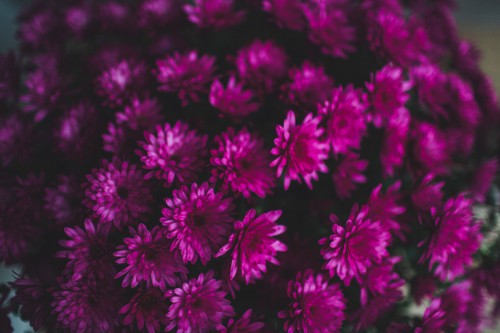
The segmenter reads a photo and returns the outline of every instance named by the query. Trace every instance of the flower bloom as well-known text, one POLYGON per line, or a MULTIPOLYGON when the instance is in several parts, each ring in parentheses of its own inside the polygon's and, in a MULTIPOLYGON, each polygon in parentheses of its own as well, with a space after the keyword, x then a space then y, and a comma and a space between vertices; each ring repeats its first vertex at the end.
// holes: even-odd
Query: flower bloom
POLYGON ((213 278, 213 271, 207 272, 182 284, 182 286, 170 291, 165 295, 170 298, 171 304, 166 315, 169 321, 165 331, 170 331, 177 327, 177 333, 202 332, 207 332, 222 325, 222 321, 228 317, 234 316, 234 311, 229 301, 225 298, 226 294, 222 287, 222 282, 213 278))
POLYGON ((415 160, 415 168, 423 172, 436 174, 438 175, 445 174, 448 170, 451 159, 449 148, 449 144, 445 133, 436 126, 430 123, 420 122, 415 124, 411 132, 411 134, 413 141, 413 157, 415 160))
POLYGON ((195 0, 195 5, 184 5, 184 10, 188 16, 189 20, 193 23, 201 27, 210 27, 216 29, 227 27, 238 24, 244 19, 245 13, 244 11, 234 11, 234 0, 195 0))
POLYGON ((249 198, 253 195, 263 198, 271 192, 275 185, 275 178, 271 168, 269 167, 270 159, 269 153, 264 148, 264 141, 256 134, 249 132, 245 127, 237 133, 232 127, 215 138, 216 149, 212 149, 210 162, 213 167, 210 181, 214 183, 218 180, 222 180, 222 188, 226 191, 232 190, 236 195, 241 194, 244 198, 249 198))
POLYGON ((236 119, 240 119, 245 117, 252 113, 256 112, 260 106, 258 102, 254 101, 254 95, 252 90, 244 89, 242 83, 237 83, 235 77, 230 77, 226 88, 217 80, 212 83, 209 98, 210 104, 221 112, 225 116, 236 119))
POLYGON ((173 191, 172 198, 167 198, 166 203, 167 207, 162 210, 163 217, 159 220, 166 228, 165 232, 167 237, 173 239, 171 250, 179 249, 181 253, 183 261, 194 263, 199 259, 205 265, 224 242, 230 231, 231 224, 234 220, 231 216, 233 209, 233 203, 231 198, 224 198, 223 194, 215 191, 206 182, 200 185, 194 183, 189 187, 184 185, 179 189, 173 191))
POLYGON ((119 228, 136 223, 146 217, 150 210, 150 203, 152 196, 151 191, 148 186, 140 169, 128 162, 121 162, 115 158, 110 162, 105 160, 102 164, 101 168, 93 170, 91 174, 87 176, 87 181, 85 193, 86 197, 84 204, 91 209, 101 223, 109 223, 119 228))
POLYGON ((263 0, 263 7, 264 11, 271 13, 278 26, 293 30, 302 30, 305 25, 305 18, 303 12, 302 5, 300 0, 263 0))
POLYGON ((206 86, 212 79, 215 68, 215 57, 204 55, 199 57, 196 51, 191 51, 183 54, 176 53, 172 56, 156 61, 157 69, 155 73, 157 79, 160 84, 159 90, 166 92, 177 92, 179 97, 185 106, 189 100, 199 101, 198 93, 206 92, 206 86))
POLYGON ((168 321, 165 315, 168 310, 168 305, 166 304, 164 294, 158 289, 154 288, 150 288, 145 290, 140 290, 132 297, 128 303, 119 310, 119 313, 124 316, 122 321, 124 325, 130 326, 135 322, 136 326, 141 332, 146 331, 149 333, 154 333, 160 331, 160 325, 165 326, 168 322, 168 321))
POLYGON ((58 226, 65 226, 72 225, 83 220, 83 207, 82 203, 83 191, 81 190, 79 185, 73 177, 67 176, 58 176, 58 185, 54 188, 47 188, 45 191, 45 202, 44 209, 58 226))
POLYGON ((388 256, 387 248, 391 242, 391 235, 382 225, 380 221, 368 219, 369 207, 365 206, 360 208, 354 206, 348 219, 344 226, 340 224, 337 217, 332 214, 330 218, 333 223, 331 236, 320 240, 319 243, 323 246, 321 253, 326 261, 325 268, 329 270, 331 276, 338 275, 345 285, 349 285, 353 277, 361 284, 362 278, 370 267, 381 263, 384 257, 388 256))
POLYGON ((267 212, 256 217, 256 210, 252 209, 246 213, 243 221, 236 221, 234 225, 234 233, 231 235, 227 244, 223 246, 215 256, 219 257, 231 251, 231 263, 230 278, 231 280, 238 276, 243 277, 247 285, 255 279, 262 279, 265 272, 267 262, 277 265, 280 265, 276 257, 277 253, 287 251, 286 245, 274 237, 284 233, 286 229, 284 225, 275 224, 281 215, 281 210, 267 212))
POLYGON ((252 320, 252 309, 245 311, 245 313, 238 319, 231 318, 226 326, 218 330, 218 333, 254 333, 261 332, 264 326, 264 323, 252 320))
POLYGON ((278 177, 285 172, 284 183, 284 188, 288 189, 292 180, 295 180, 301 183, 301 176, 309 188, 312 189, 312 180, 318 180, 318 172, 327 173, 328 169, 324 161, 328 158, 329 145, 321 139, 324 132, 323 128, 319 127, 319 123, 321 118, 308 114, 300 125, 296 124, 295 112, 289 111, 283 125, 276 125, 277 138, 274 140, 275 146, 270 153, 276 157, 269 166, 273 167, 277 167, 277 175, 278 177))
POLYGON ((402 196, 400 192, 401 186, 401 182, 399 181, 388 187, 384 194, 382 190, 382 184, 380 184, 373 189, 367 204, 369 207, 369 213, 368 217, 372 220, 376 221, 380 221, 383 226, 388 230, 400 236, 402 236, 400 232, 401 226, 399 220, 401 215, 407 210, 400 202, 402 196))
POLYGON ((162 290, 166 290, 166 285, 173 286, 180 280, 176 274, 181 274, 184 276, 188 272, 177 253, 170 250, 171 246, 171 242, 166 238, 162 229, 156 225, 150 232, 144 224, 140 224, 136 230, 131 227, 130 230, 132 237, 123 239, 124 245, 118 246, 114 255, 118 264, 124 264, 128 265, 124 269, 117 273, 116 278, 124 277, 122 284, 123 287, 131 286, 133 288, 137 287, 142 281, 146 281, 148 286, 158 287, 162 290))
POLYGON ((194 181, 198 172, 203 166, 203 158, 206 152, 207 135, 199 135, 195 130, 190 130, 187 124, 177 121, 173 127, 168 122, 163 126, 157 126, 155 133, 145 132, 145 142, 140 143, 142 150, 137 150, 145 169, 151 170, 144 175, 148 179, 154 177, 157 179, 165 181, 167 186, 172 185, 176 180, 179 184, 194 181))
POLYGON ((303 273, 299 272, 295 281, 290 281, 288 285, 288 296, 291 301, 289 309, 278 313, 278 317, 285 319, 284 330, 288 333, 303 332, 301 333, 339 332, 345 317, 346 300, 343 295, 339 284, 329 284, 327 279, 321 274, 315 274, 312 270, 308 270, 303 273))
POLYGON ((334 88, 331 98, 318 108, 318 113, 326 120, 326 133, 334 154, 346 153, 351 149, 359 149, 361 145, 361 141, 367 130, 367 117, 365 113, 367 107, 366 94, 354 88, 350 85, 345 88, 340 87, 334 88))
POLYGON ((126 105, 123 112, 116 112, 116 122, 119 124, 126 124, 131 129, 137 131, 148 130, 153 129, 155 125, 162 122, 161 107, 157 99, 151 98, 143 98, 133 97, 128 105, 126 105))
POLYGON ((333 173, 333 181, 337 195, 340 199, 345 199, 350 197, 352 192, 356 189, 357 185, 367 182, 364 173, 368 166, 368 160, 360 160, 360 155, 355 153, 349 152, 341 160, 336 167, 333 173))

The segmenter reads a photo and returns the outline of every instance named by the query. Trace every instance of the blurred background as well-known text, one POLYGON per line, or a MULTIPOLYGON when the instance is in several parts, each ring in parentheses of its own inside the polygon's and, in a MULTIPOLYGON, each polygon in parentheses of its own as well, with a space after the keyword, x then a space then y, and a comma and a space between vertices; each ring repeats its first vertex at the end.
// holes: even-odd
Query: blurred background
MULTIPOLYGON (((456 13, 456 17, 461 35, 468 40, 473 41, 482 53, 482 59, 481 64, 482 68, 493 80, 497 92, 500 96, 500 0, 458 0, 459 5, 459 9, 456 13)), ((16 17, 21 9, 31 0, 0 0, 0 53, 16 47, 15 33, 16 27, 16 17)), ((16 267, 5 267, 0 264, 0 284, 12 280, 12 272, 16 267)), ((16 333, 31 332, 29 325, 22 322, 17 318, 11 317, 16 333)), ((500 328, 489 332, 500 332, 500 328)))

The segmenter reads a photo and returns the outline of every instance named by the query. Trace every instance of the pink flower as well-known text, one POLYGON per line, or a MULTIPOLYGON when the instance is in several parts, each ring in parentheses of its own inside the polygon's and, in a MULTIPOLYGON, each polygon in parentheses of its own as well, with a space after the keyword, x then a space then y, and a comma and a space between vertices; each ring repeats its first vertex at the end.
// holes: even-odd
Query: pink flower
POLYGON ((348 152, 337 165, 333 173, 333 181, 337 195, 340 199, 346 199, 350 197, 353 191, 357 188, 357 184, 361 184, 366 182, 366 177, 364 174, 368 166, 368 160, 361 160, 359 154, 348 152))
POLYGON ((367 98, 366 94, 350 85, 345 88, 340 87, 332 89, 332 98, 319 107, 318 112, 326 121, 326 133, 334 154, 345 153, 352 149, 360 149, 361 145, 361 141, 367 130, 367 117, 365 113, 367 106, 367 98))
POLYGON ((226 293, 222 288, 222 282, 213 278, 213 271, 204 274, 203 273, 187 282, 183 283, 181 287, 169 291, 166 295, 170 298, 171 304, 166 316, 170 321, 166 327, 166 331, 170 331, 177 327, 177 333, 203 332, 207 332, 222 326, 222 321, 228 317, 234 316, 234 311, 229 301, 225 298, 226 293))
POLYGON ((414 166, 419 172, 431 173, 439 175, 447 173, 451 158, 449 148, 448 140, 444 132, 431 123, 421 122, 417 122, 413 127, 411 134, 413 141, 413 157, 415 161, 414 166))
POLYGON ((275 223, 281 215, 281 210, 267 212, 256 217, 256 210, 252 209, 246 213, 243 221, 236 221, 234 225, 234 233, 231 235, 227 244, 223 246, 215 256, 219 257, 231 251, 231 263, 230 278, 233 279, 237 276, 243 277, 247 285, 254 280, 263 278, 263 274, 267 271, 266 266, 267 262, 277 265, 280 264, 276 258, 277 253, 287 251, 287 246, 274 237, 284 233, 286 229, 284 226, 275 223))
POLYGON ((155 72, 156 77, 160 85, 159 90, 167 92, 177 92, 179 97, 185 106, 189 99, 196 102, 200 100, 197 94, 207 92, 206 86, 212 80, 215 69, 215 57, 206 55, 199 57, 196 51, 191 51, 183 54, 176 53, 172 56, 169 56, 164 59, 156 61, 157 70, 155 72))
POLYGON ((144 98, 132 97, 129 105, 126 105, 123 112, 116 112, 116 122, 119 124, 124 124, 132 130, 137 131, 141 131, 153 129, 156 124, 161 123, 163 119, 161 107, 157 99, 149 98, 144 98))
POLYGON ((339 284, 329 284, 327 279, 321 274, 314 274, 312 270, 308 270, 303 273, 298 273, 295 281, 290 281, 288 285, 288 296, 291 301, 289 309, 278 313, 278 317, 285 319, 284 330, 288 333, 313 333, 340 332, 345 316, 346 300, 343 295, 339 284))
POLYGON ((156 288, 149 288, 145 290, 139 290, 131 299, 128 303, 119 310, 119 313, 124 316, 122 321, 124 325, 126 325, 132 328, 132 324, 135 322, 138 330, 142 332, 154 333, 160 331, 160 325, 165 325, 169 322, 165 315, 169 309, 162 291, 156 288))
POLYGON ((150 232, 144 224, 139 224, 137 230, 131 227, 130 232, 132 237, 123 239, 124 245, 118 246, 114 255, 118 264, 126 264, 127 266, 117 274, 115 278, 120 278, 124 276, 122 283, 122 287, 130 286, 135 289, 142 281, 146 281, 148 286, 158 287, 162 290, 166 290, 167 286, 175 286, 179 279, 176 274, 180 274, 183 276, 188 273, 181 260, 177 252, 171 251, 171 242, 165 236, 163 229, 156 226, 150 232))
POLYGON ((264 141, 257 134, 251 133, 245 128, 236 133, 232 127, 215 138, 216 149, 212 149, 210 162, 213 167, 210 181, 214 183, 218 180, 222 180, 222 188, 226 191, 230 190, 248 199, 253 195, 263 198, 271 192, 275 185, 275 177, 269 165, 270 161, 269 153, 264 148, 264 141))
POLYGON ((360 208, 354 206, 348 219, 344 226, 340 225, 338 218, 332 214, 330 218, 333 223, 332 229, 333 233, 330 237, 323 238, 318 242, 323 246, 321 253, 326 261, 325 268, 329 270, 331 276, 338 275, 345 285, 349 286, 353 276, 360 284, 363 277, 371 266, 380 264, 384 258, 389 255, 387 248, 391 242, 391 234, 385 229, 380 221, 373 221, 368 218, 369 212, 369 206, 364 206, 360 208))
POLYGON ((173 127, 167 123, 162 126, 156 126, 156 133, 145 133, 145 142, 140 143, 142 150, 136 152, 140 156, 145 169, 151 170, 144 176, 147 178, 155 177, 157 179, 165 181, 167 186, 171 186, 175 181, 181 183, 187 183, 196 179, 198 173, 203 166, 203 159, 206 154, 207 135, 199 135, 195 130, 190 130, 189 126, 181 121, 177 121, 173 127))
POLYGON ((388 123, 385 129, 384 137, 380 155, 380 159, 382 166, 384 176, 393 176, 397 168, 403 167, 404 159, 407 152, 407 143, 409 135, 411 118, 408 110, 404 108, 398 108, 388 123))
POLYGON ((400 220, 401 215, 406 212, 405 206, 401 204, 402 195, 400 192, 402 182, 398 181, 387 188, 384 194, 382 190, 382 184, 379 184, 372 192, 368 202, 369 210, 368 217, 374 221, 380 221, 383 226, 387 229, 401 237, 403 236, 400 231, 401 227, 400 220))
POLYGON ((159 220, 166 228, 165 232, 167 237, 173 239, 171 250, 179 249, 181 253, 183 261, 195 263, 199 258, 204 266, 213 257, 213 255, 224 243, 230 231, 231 224, 234 220, 231 216, 234 207, 231 198, 224 198, 222 193, 216 192, 206 182, 200 185, 193 183, 190 188, 184 185, 179 189, 173 191, 172 198, 165 199, 167 207, 162 210, 163 217, 159 220))
POLYGON ((240 318, 236 320, 233 318, 230 319, 227 325, 223 328, 218 330, 218 333, 256 333, 261 332, 264 326, 264 323, 252 320, 252 309, 246 311, 240 318))
POLYGON ((442 189, 446 183, 442 182, 434 182, 435 175, 431 174, 427 174, 421 181, 417 187, 413 191, 411 198, 414 206, 418 209, 422 211, 429 211, 433 207, 440 208, 442 205, 443 193, 442 189))
POLYGON ((234 11, 234 0, 195 0, 195 5, 184 5, 184 10, 188 16, 189 20, 200 27, 208 27, 216 29, 220 29, 238 24, 245 18, 245 11, 234 11))
POLYGON ((247 116, 252 113, 256 112, 260 106, 258 102, 254 101, 254 95, 253 90, 245 89, 241 83, 237 83, 235 77, 230 77, 226 88, 217 80, 212 83, 209 99, 211 105, 221 111, 222 115, 238 120, 247 116))
POLYGON ((328 157, 328 153, 329 149, 328 144, 321 139, 324 130, 318 126, 321 118, 308 114, 300 125, 296 125, 295 112, 289 111, 283 125, 276 125, 277 138, 274 140, 275 146, 270 153, 276 157, 269 166, 273 167, 277 167, 277 175, 278 177, 285 172, 284 183, 284 188, 288 189, 292 180, 295 180, 301 183, 301 176, 310 189, 312 189, 312 180, 318 180, 318 172, 327 172, 328 168, 324 162, 328 157))
POLYGON ((264 0, 262 4, 264 11, 271 13, 278 26, 286 28, 293 30, 302 30, 305 25, 305 19, 302 7, 301 0, 264 0))

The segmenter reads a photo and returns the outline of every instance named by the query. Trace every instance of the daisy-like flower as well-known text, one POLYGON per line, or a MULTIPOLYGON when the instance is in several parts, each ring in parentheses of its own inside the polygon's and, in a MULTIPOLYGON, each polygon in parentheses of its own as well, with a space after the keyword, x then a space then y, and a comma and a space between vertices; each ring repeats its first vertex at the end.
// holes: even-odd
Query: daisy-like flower
POLYGON ((273 167, 277 167, 277 177, 284 173, 284 188, 288 189, 292 180, 298 181, 300 184, 303 179, 308 187, 312 190, 312 180, 318 180, 318 172, 327 173, 328 169, 324 161, 328 158, 329 145, 321 139, 324 129, 318 126, 322 118, 314 117, 311 113, 307 115, 301 124, 296 124, 295 112, 289 110, 283 126, 277 125, 276 130, 278 137, 274 140, 275 146, 270 153, 276 157, 269 166, 273 167))
POLYGON ((123 317, 123 324, 131 327, 134 322, 140 332, 156 333, 161 330, 160 325, 163 326, 167 325, 168 321, 165 315, 169 309, 163 292, 156 288, 148 288, 145 290, 139 290, 126 305, 121 308, 119 312, 123 317))
POLYGON ((302 30, 305 25, 305 19, 302 6, 300 0, 263 0, 263 10, 272 14, 275 21, 278 26, 293 30, 302 30))
POLYGON ((195 0, 195 5, 184 5, 184 10, 188 16, 188 19, 193 23, 200 27, 208 27, 216 29, 219 29, 235 25, 239 23, 244 19, 245 13, 244 11, 234 11, 234 0, 195 0))
POLYGON ((451 160, 449 142, 445 133, 436 126, 430 123, 424 122, 419 122, 414 125, 410 134, 413 142, 413 147, 412 156, 416 162, 414 167, 420 172, 431 173, 438 175, 446 174, 451 160))
POLYGON ((196 51, 191 51, 183 54, 178 53, 156 61, 157 69, 155 73, 157 79, 160 84, 159 90, 167 92, 177 92, 179 97, 185 106, 189 100, 195 101, 199 101, 198 94, 207 91, 206 85, 212 80, 215 69, 215 57, 206 55, 199 57, 196 51))
POLYGON ((424 212, 429 210, 433 207, 438 208, 442 206, 443 193, 442 189, 446 183, 442 182, 434 182, 435 175, 431 174, 427 174, 420 182, 416 188, 413 191, 411 198, 413 205, 419 210, 424 212))
POLYGON ((171 241, 166 238, 163 229, 158 226, 149 231, 144 224, 140 224, 135 231, 131 226, 130 231, 132 237, 123 239, 124 245, 118 246, 114 255, 118 264, 126 264, 127 266, 117 274, 115 278, 119 278, 124 277, 122 284, 123 287, 131 286, 133 288, 137 287, 142 281, 146 281, 148 286, 158 287, 162 290, 166 290, 167 286, 174 286, 180 280, 176 274, 186 275, 188 271, 184 266, 177 252, 171 251, 171 241))
POLYGON ((55 257, 68 259, 66 267, 72 271, 71 279, 75 281, 79 280, 89 275, 95 275, 102 278, 108 275, 113 275, 115 272, 113 265, 112 251, 111 246, 108 242, 109 227, 107 225, 98 223, 96 227, 90 219, 86 219, 84 223, 84 229, 77 226, 73 227, 67 227, 63 230, 69 239, 59 241, 60 245, 67 249, 57 253, 55 257))
POLYGON ((366 177, 364 173, 368 166, 368 160, 360 160, 360 155, 355 153, 349 152, 341 160, 336 167, 333 173, 333 181, 337 195, 340 199, 345 199, 350 197, 352 192, 356 189, 358 184, 366 183, 366 177))
POLYGON ((122 60, 106 69, 96 80, 96 93, 105 98, 105 104, 114 107, 123 105, 131 95, 139 92, 145 87, 147 78, 147 70, 146 66, 142 61, 126 60, 122 60))
POLYGON ((364 206, 358 209, 358 206, 354 206, 348 219, 345 225, 341 225, 337 217, 332 214, 330 218, 333 223, 331 236, 320 240, 319 244, 323 246, 321 253, 326 261, 325 269, 329 270, 330 276, 338 275, 345 285, 349 286, 353 277, 360 283, 369 268, 382 262, 383 258, 388 256, 387 248, 391 242, 391 235, 383 226, 380 221, 372 220, 368 219, 369 211, 369 206, 364 206))
POLYGON ((330 94, 333 87, 333 81, 325 72, 323 67, 314 65, 306 60, 300 68, 290 69, 289 74, 291 82, 284 85, 283 88, 285 92, 285 99, 291 104, 311 110, 316 110, 318 104, 322 103, 330 97, 330 94))
POLYGON ((264 326, 264 323, 252 320, 252 309, 248 310, 238 319, 231 318, 225 327, 219 329, 217 333, 254 333, 261 332, 264 326))
POLYGON ((91 209, 101 223, 112 224, 118 228, 137 223, 144 219, 149 214, 150 208, 150 203, 152 196, 151 191, 140 169, 128 162, 121 162, 115 158, 110 162, 105 160, 102 164, 101 168, 93 170, 91 174, 87 175, 87 179, 84 204, 91 209))
POLYGON ((402 197, 400 192, 401 186, 401 182, 399 181, 391 185, 384 193, 382 190, 382 184, 380 184, 371 191, 369 200, 367 204, 369 207, 369 212, 368 216, 371 220, 378 221, 387 229, 401 236, 400 232, 401 226, 397 219, 406 211, 405 207, 398 202, 402 197))
POLYGON ((270 156, 264 148, 264 141, 256 134, 249 132, 245 127, 237 133, 232 127, 215 138, 216 149, 212 149, 210 162, 213 167, 210 181, 215 183, 218 179, 222 181, 222 188, 226 191, 232 190, 235 194, 241 194, 244 198, 249 198, 253 195, 263 198, 271 192, 275 185, 275 177, 272 170, 269 165, 270 161, 270 156))
POLYGON ((264 41, 257 40, 248 46, 238 51, 235 61, 236 67, 239 75, 245 82, 254 87, 261 94, 270 93, 275 89, 277 82, 285 76, 287 72, 287 56, 283 49, 271 41, 264 41))
POLYGON ((144 176, 148 179, 154 177, 157 179, 165 181, 167 186, 173 185, 174 181, 182 184, 194 181, 204 164, 203 159, 207 152, 206 145, 208 137, 205 135, 199 135, 195 130, 191 130, 188 125, 178 120, 173 127, 168 123, 162 126, 157 125, 155 133, 145 132, 145 142, 140 143, 142 149, 137 152, 140 156, 145 169, 151 170, 144 176))
POLYGON ((207 332, 222 326, 222 322, 225 318, 234 316, 234 311, 229 301, 225 298, 226 294, 222 287, 222 282, 213 278, 213 271, 204 274, 203 273, 187 282, 183 283, 181 287, 175 289, 166 293, 167 297, 170 297, 171 304, 166 315, 169 321, 165 331, 170 331, 177 327, 177 333, 207 332))
POLYGON ((211 105, 216 108, 225 116, 238 120, 247 116, 252 113, 256 112, 260 106, 259 103, 253 100, 255 96, 252 90, 248 89, 244 89, 243 84, 237 83, 235 77, 230 77, 226 88, 217 80, 212 83, 209 98, 211 105))
POLYGON ((79 223, 83 220, 83 208, 82 201, 83 193, 77 181, 72 177, 63 175, 58 177, 58 183, 56 188, 47 188, 45 191, 45 203, 44 207, 50 218, 52 218, 57 226, 65 226, 72 225, 79 223))
POLYGON ((375 126, 380 127, 390 123, 392 118, 396 115, 399 109, 405 109, 405 105, 409 98, 409 94, 407 92, 412 86, 411 82, 404 80, 402 68, 389 64, 384 67, 373 75, 372 76, 371 82, 367 83, 366 86, 369 93, 369 97, 371 106, 371 112, 373 115, 373 122, 375 126))
POLYGON ((365 113, 367 106, 367 98, 366 94, 350 85, 345 88, 339 87, 333 89, 331 98, 318 108, 318 112, 326 121, 326 133, 334 154, 345 153, 352 149, 360 149, 361 141, 367 130, 367 117, 365 113))
POLYGON ((262 279, 267 270, 266 266, 268 262, 279 265, 276 255, 287 250, 286 245, 274 237, 284 233, 286 229, 286 226, 275 224, 282 212, 280 210, 267 212, 257 216, 256 211, 252 208, 246 214, 242 221, 236 221, 234 225, 234 232, 230 237, 228 243, 222 247, 216 255, 217 258, 231 251, 231 261, 230 280, 238 276, 243 278, 247 284, 257 279, 262 279))
POLYGON ((481 235, 479 229, 479 224, 475 223, 472 211, 472 200, 467 199, 462 193, 455 198, 452 198, 447 201, 442 209, 431 208, 431 213, 433 221, 432 226, 433 229, 430 238, 421 242, 419 246, 426 245, 425 251, 421 258, 421 261, 428 260, 430 269, 436 264, 435 275, 443 281, 450 280, 464 273, 466 267, 472 264, 472 256, 478 249, 480 245, 481 235))
POLYGON ((223 194, 215 191, 206 182, 200 185, 193 183, 191 187, 183 186, 179 189, 173 191, 172 198, 167 198, 166 203, 167 207, 162 210, 163 217, 159 220, 166 228, 165 232, 167 237, 173 239, 171 250, 179 249, 181 253, 183 261, 194 263, 199 259, 205 265, 212 257, 215 252, 223 245, 226 238, 229 233, 233 219, 231 216, 234 206, 231 198, 224 198, 223 194))
POLYGON ((163 117, 161 113, 161 107, 157 100, 152 98, 143 98, 133 97, 131 100, 129 105, 125 106, 124 111, 116 113, 116 122, 121 125, 124 124, 132 130, 135 131, 141 131, 153 129, 156 124, 162 123, 163 117))
POLYGON ((303 273, 299 272, 296 279, 288 283, 288 296, 291 301, 289 309, 278 313, 278 317, 285 319, 284 330, 288 333, 313 333, 340 332, 342 324, 345 319, 345 313, 346 301, 343 295, 339 284, 332 284, 328 283, 328 279, 321 274, 315 274, 312 270, 308 270, 303 273))
POLYGON ((321 0, 310 0, 307 5, 303 7, 309 30, 309 39, 320 47, 323 53, 335 57, 340 57, 345 58, 348 53, 352 53, 355 49, 353 45, 355 38, 355 27, 349 22, 348 15, 348 1, 344 0, 331 0, 327 1, 321 0))
POLYGON ((113 285, 111 281, 103 280, 97 280, 91 278, 75 281, 63 282, 58 290, 53 293, 53 299, 52 306, 60 326, 72 332, 79 333, 92 333, 113 332, 118 325, 119 315, 119 310, 122 305, 121 290, 113 285))

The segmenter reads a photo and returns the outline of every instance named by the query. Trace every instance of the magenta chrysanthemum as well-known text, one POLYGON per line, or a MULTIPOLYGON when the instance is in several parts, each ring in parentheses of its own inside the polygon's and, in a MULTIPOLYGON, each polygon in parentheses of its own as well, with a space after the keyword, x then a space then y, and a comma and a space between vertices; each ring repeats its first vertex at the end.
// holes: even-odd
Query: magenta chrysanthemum
POLYGON ((370 267, 381 263, 382 259, 388 255, 387 248, 391 242, 391 235, 382 225, 380 221, 372 220, 368 219, 369 209, 368 205, 360 208, 356 206, 352 210, 350 215, 344 226, 340 224, 337 217, 332 214, 331 219, 333 223, 331 236, 320 240, 319 243, 323 246, 321 253, 326 261, 325 269, 329 270, 331 276, 338 275, 347 287, 354 277, 361 284, 362 278, 370 267))
POLYGON ((264 327, 264 323, 252 320, 252 309, 245 311, 245 313, 238 319, 231 318, 228 322, 226 326, 218 330, 218 333, 255 333, 260 332, 264 327))
POLYGON ((399 192, 401 188, 401 182, 397 182, 386 189, 385 194, 382 190, 382 184, 380 184, 372 190, 369 200, 367 204, 369 207, 369 213, 368 215, 371 220, 380 221, 381 223, 386 229, 396 233, 401 236, 399 232, 401 228, 399 220, 401 215, 406 212, 406 208, 399 202, 402 197, 399 192))
POLYGON ((414 190, 411 196, 412 202, 414 206, 418 209, 422 211, 427 211, 434 207, 439 208, 442 204, 443 193, 442 189, 445 184, 444 182, 434 182, 434 174, 427 174, 420 182, 418 186, 414 190))
POLYGON ((346 153, 351 149, 359 149, 361 145, 361 141, 367 130, 367 116, 365 112, 367 108, 367 99, 366 94, 350 85, 345 88, 339 87, 333 90, 331 98, 327 101, 318 109, 318 113, 326 120, 326 131, 328 140, 330 143, 334 154, 346 153))
POLYGON ((449 149, 449 144, 446 135, 437 127, 431 123, 419 122, 414 125, 411 134, 413 141, 413 157, 416 163, 415 168, 420 169, 425 173, 444 174, 447 172, 448 166, 451 160, 449 149))
POLYGON ((289 309, 278 313, 278 316, 287 320, 284 325, 284 330, 288 333, 331 333, 340 332, 341 327, 345 317, 345 313, 346 301, 343 295, 339 284, 329 284, 327 279, 321 274, 315 274, 311 269, 303 273, 298 273, 295 281, 290 281, 288 285, 288 296, 291 301, 289 309))
POLYGON ((193 23, 201 27, 209 27, 219 29, 237 24, 241 22, 245 15, 245 11, 234 11, 234 0, 195 0, 195 5, 185 5, 184 10, 188 16, 189 20, 193 23))
POLYGON ((277 156, 269 166, 277 167, 277 177, 284 173, 284 188, 288 189, 292 180, 298 181, 301 184, 301 176, 309 188, 312 189, 312 180, 318 180, 318 172, 327 173, 328 169, 324 161, 328 158, 329 147, 327 143, 322 140, 324 129, 319 126, 321 118, 308 114, 300 125, 296 124, 295 112, 289 110, 283 126, 279 125, 276 127, 277 137, 274 141, 275 147, 271 150, 271 154, 277 156))
POLYGON ((165 181, 167 186, 172 185, 175 181, 179 183, 187 183, 195 180, 197 172, 199 172, 203 166, 203 158, 206 152, 207 135, 199 135, 195 130, 191 130, 187 124, 177 121, 173 127, 167 123, 163 126, 156 126, 156 133, 145 133, 145 142, 140 143, 142 150, 137 152, 140 156, 145 169, 151 170, 146 174, 146 178, 152 178, 153 176, 157 179, 165 181))
POLYGON ((359 154, 348 152, 337 165, 333 173, 333 181, 338 198, 344 199, 349 198, 358 185, 366 182, 366 176, 363 174, 368 166, 368 161, 364 160, 361 160, 359 154))
POLYGON ((179 189, 173 191, 172 198, 167 198, 166 203, 167 207, 162 210, 163 217, 159 220, 166 228, 165 232, 167 237, 173 239, 171 250, 176 249, 180 250, 184 262, 189 262, 194 263, 199 259, 204 265, 211 259, 213 255, 223 244, 230 231, 231 224, 234 220, 231 216, 233 208, 232 198, 224 198, 223 194, 215 191, 206 182, 200 185, 193 183, 191 187, 183 186, 179 189))
POLYGON ((257 216, 256 211, 252 208, 246 214, 242 221, 236 221, 234 225, 234 232, 230 237, 228 243, 222 247, 216 255, 217 258, 231 251, 231 263, 230 278, 233 279, 237 276, 244 278, 245 282, 248 284, 254 280, 263 278, 263 275, 267 270, 266 266, 267 262, 277 265, 280 264, 276 258, 277 252, 282 252, 287 250, 286 245, 274 237, 284 233, 286 229, 284 225, 275 224, 281 215, 281 210, 267 212, 257 216))
POLYGON ((286 28, 293 30, 302 30, 305 25, 305 19, 303 11, 302 4, 300 0, 263 0, 262 4, 264 11, 271 13, 278 26, 286 28))
POLYGON ((237 120, 245 117, 252 113, 256 112, 260 106, 259 103, 254 100, 254 94, 252 90, 248 89, 244 89, 242 84, 237 82, 235 77, 230 77, 226 88, 217 80, 212 83, 209 98, 211 105, 219 110, 223 115, 237 120))
POLYGON ((179 279, 178 274, 184 276, 188 271, 184 266, 180 258, 179 253, 171 250, 171 241, 166 238, 163 228, 156 226, 150 232, 144 224, 140 224, 136 229, 130 227, 130 233, 132 237, 123 239, 124 245, 118 246, 114 255, 118 264, 124 264, 128 265, 124 269, 117 273, 116 278, 124 277, 122 284, 123 287, 131 286, 133 288, 137 287, 142 281, 146 282, 148 286, 158 287, 162 290, 166 290, 167 286, 175 286, 179 279))
POLYGON ((232 127, 215 138, 216 149, 212 149, 210 162, 214 168, 212 170, 211 182, 222 181, 222 188, 226 191, 230 190, 237 194, 241 194, 244 198, 249 198, 253 195, 263 198, 271 192, 275 185, 275 178, 271 168, 269 166, 270 160, 270 156, 264 148, 264 141, 256 134, 249 132, 245 127, 237 133, 232 127))
POLYGON ((148 130, 153 129, 155 125, 162 122, 163 118, 161 112, 161 107, 157 99, 147 98, 142 98, 132 97, 129 105, 125 106, 124 111, 116 113, 116 120, 118 124, 126 124, 126 126, 135 131, 148 130))
POLYGON ((57 226, 64 226, 73 225, 79 223, 83 220, 83 207, 82 202, 83 192, 74 178, 66 176, 60 176, 58 179, 58 185, 54 188, 47 188, 45 195, 45 203, 44 207, 49 217, 54 221, 57 226))
POLYGON ((152 288, 144 290, 140 290, 132 297, 128 303, 119 310, 119 313, 124 316, 122 321, 124 325, 131 326, 134 322, 140 332, 156 333, 155 332, 161 331, 160 325, 164 326, 169 322, 165 315, 169 309, 163 292, 156 288, 152 288))
POLYGON ((176 92, 183 103, 187 104, 188 100, 199 101, 198 93, 205 92, 207 84, 211 81, 215 67, 215 58, 211 56, 205 55, 199 57, 196 51, 191 51, 183 54, 176 53, 172 56, 169 56, 164 59, 156 61, 157 69, 155 73, 158 81, 160 84, 159 90, 167 92, 176 92))
POLYGON ((166 316, 170 321, 166 328, 167 332, 177 328, 177 333, 202 332, 207 332, 211 330, 222 326, 222 321, 226 318, 234 315, 233 309, 229 301, 225 298, 226 293, 222 288, 222 282, 213 278, 213 270, 205 274, 201 274, 196 278, 182 284, 182 286, 168 292, 167 295, 172 303, 166 316))
POLYGON ((120 162, 117 158, 112 161, 103 161, 101 168, 93 170, 92 174, 87 176, 85 205, 91 209, 101 223, 112 223, 115 227, 120 228, 131 224, 135 224, 144 219, 148 214, 150 210, 149 204, 152 197, 151 191, 140 169, 128 162, 120 162))

